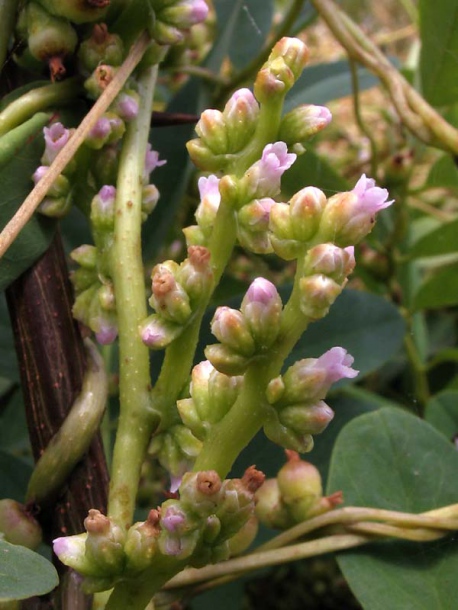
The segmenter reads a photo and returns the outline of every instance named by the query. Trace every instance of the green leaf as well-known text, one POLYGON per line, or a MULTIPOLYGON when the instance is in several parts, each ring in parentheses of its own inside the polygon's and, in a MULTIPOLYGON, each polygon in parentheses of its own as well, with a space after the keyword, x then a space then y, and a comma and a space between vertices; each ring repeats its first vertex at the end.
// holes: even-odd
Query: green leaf
POLYGON ((441 308, 458 304, 458 262, 447 266, 437 271, 425 281, 421 285, 414 297, 413 306, 417 309, 432 309, 441 308))
POLYGON ((303 358, 319 356, 332 347, 337 346, 343 347, 354 357, 355 361, 353 366, 361 372, 356 381, 366 374, 380 367, 395 355, 401 347, 404 338, 405 326, 403 319, 395 306, 383 298, 366 292, 347 289, 339 296, 326 317, 310 325, 287 359, 287 364, 291 364, 295 361, 303 358))
POLYGON ((433 426, 442 433, 450 440, 458 434, 458 391, 443 391, 429 400, 426 406, 425 413, 425 419, 433 426))
POLYGON ((0 486, 1 492, 0 497, 4 497, 11 498, 20 502, 24 501, 25 495, 27 488, 28 482, 32 472, 32 467, 20 458, 0 450, 0 486))
MULTIPOLYGON (((456 503, 458 492, 458 453, 442 434, 420 419, 400 409, 386 408, 362 416, 349 423, 339 435, 332 458, 327 491, 343 490, 346 505, 375 507, 417 513, 456 503)), ((365 610, 453 610, 458 598, 458 545, 448 538, 435 543, 380 542, 338 555, 338 562, 350 586, 365 610)))
MULTIPOLYGON (((350 95, 353 91, 349 63, 345 60, 318 64, 305 68, 302 74, 288 95, 285 101, 285 111, 288 111, 301 104, 309 104, 324 105, 331 101, 350 95)), ((378 81, 369 71, 364 68, 358 68, 359 87, 360 91, 368 89, 377 85, 378 81)))
POLYGON ((224 28, 231 18, 234 20, 232 31, 232 39, 228 49, 229 57, 237 69, 243 68, 248 60, 256 56, 262 48, 271 28, 273 13, 273 1, 245 0, 241 2, 234 2, 230 0, 216 0, 215 5, 218 17, 218 26, 224 28))
POLYGON ((456 77, 458 49, 458 5, 456 0, 420 0, 419 6, 420 20, 421 51, 420 58, 420 71, 423 94, 428 102, 437 106, 450 104, 458 100, 458 81, 456 77))
POLYGON ((428 233, 417 241, 410 250, 409 255, 414 258, 443 255, 458 252, 458 219, 447 223, 428 233))
POLYGON ((318 155, 313 149, 309 147, 304 155, 299 156, 295 162, 282 178, 282 200, 287 200, 293 196, 296 192, 308 185, 313 185, 324 191, 327 196, 332 196, 337 192, 350 190, 350 185, 341 175, 336 172, 332 165, 327 162, 323 157, 318 155))
POLYGON ((34 552, 24 547, 12 544, 0 539, 0 601, 19 599, 25 599, 33 596, 46 594, 58 585, 58 575, 53 565, 46 559, 34 552))
POLYGON ((430 169, 426 183, 426 186, 431 187, 442 187, 454 189, 458 189, 458 168, 453 158, 449 155, 443 155, 438 159, 430 169))
MULTIPOLYGON (((47 248, 52 238, 56 222, 36 213, 22 230, 16 240, 0 260, 0 290, 4 290, 8 285, 29 267, 47 248)), ((39 161, 43 148, 42 138, 35 138, 32 142, 0 170, 0 184, 2 196, 0 202, 0 226, 2 229, 13 216, 33 187, 31 176, 40 163, 39 161)))

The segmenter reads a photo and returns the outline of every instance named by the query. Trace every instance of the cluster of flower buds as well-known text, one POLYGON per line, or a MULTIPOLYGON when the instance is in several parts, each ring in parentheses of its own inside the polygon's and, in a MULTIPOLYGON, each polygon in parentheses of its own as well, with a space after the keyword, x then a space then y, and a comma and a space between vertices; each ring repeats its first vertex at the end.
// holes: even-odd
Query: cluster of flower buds
POLYGON ((243 384, 243 376, 227 376, 216 370, 210 362, 206 360, 193 367, 190 388, 190 398, 185 398, 177 401, 177 407, 181 418, 184 424, 199 440, 204 441, 211 433, 212 425, 219 422, 227 413, 235 402, 243 384))
POLYGON ((170 260, 155 266, 152 271, 152 294, 149 303, 156 312, 147 318, 140 326, 139 330, 142 342, 152 349, 162 349, 166 347, 181 334, 191 319, 199 305, 203 296, 207 294, 212 285, 213 277, 209 250, 202 246, 189 246, 188 251, 188 257, 180 264, 170 260))
POLYGON ((208 15, 209 9, 205 0, 153 0, 149 3, 154 11, 154 19, 151 32, 155 40, 160 44, 167 45, 174 44, 183 40, 187 31, 193 26, 204 21, 208 15))
POLYGON ((354 359, 341 347, 334 347, 318 358, 310 358, 299 361, 287 369, 284 375, 280 375, 269 382, 266 392, 267 401, 271 406, 264 428, 265 433, 271 440, 288 449, 300 452, 310 451, 313 446, 313 440, 312 435, 321 433, 333 418, 333 411, 323 400, 332 384, 344 378, 354 378, 359 372, 351 367, 354 359))
POLYGON ((211 324, 212 332, 221 343, 207 346, 204 354, 218 372, 231 376, 243 374, 253 357, 263 353, 272 346, 279 333, 282 308, 281 298, 273 284, 267 280, 261 277, 254 280, 248 289, 242 301, 240 311, 225 306, 217 308, 211 324))
MULTIPOLYGON (((264 482, 264 475, 251 466, 240 479, 230 479, 222 481, 215 470, 184 474, 177 498, 165 501, 160 508, 151 510, 146 521, 133 524, 126 532, 110 519, 92 508, 84 522, 86 533, 68 537, 62 537, 54 540, 54 551, 61 561, 75 570, 84 577, 84 586, 87 592, 101 591, 111 587, 120 579, 127 579, 154 565, 160 570, 171 557, 195 567, 227 558, 231 552, 230 540, 243 528, 252 535, 244 541, 246 545, 250 544, 255 534, 253 525, 254 495, 264 482)), ((239 552, 241 544, 233 545, 239 552)))
POLYGON ((66 72, 64 60, 75 52, 78 42, 78 35, 74 25, 91 22, 103 18, 109 2, 82 2, 78 0, 41 0, 37 2, 32 0, 24 4, 19 15, 17 29, 19 37, 27 42, 26 50, 22 53, 19 62, 31 67, 35 61, 39 67, 40 63, 48 63, 52 80, 61 79, 66 72))
POLYGON ((343 501, 342 492, 337 492, 329 496, 323 496, 322 483, 320 473, 314 465, 300 459, 296 452, 286 450, 287 462, 279 471, 276 478, 266 480, 257 492, 255 497, 256 505, 256 515, 260 522, 270 527, 278 529, 285 529, 303 521, 333 509, 343 501))
POLYGON ((19 545, 24 546, 33 550, 37 548, 42 540, 42 533, 41 528, 31 512, 28 511, 26 506, 12 499, 2 499, 0 502, 0 537, 2 537, 8 542, 19 545))

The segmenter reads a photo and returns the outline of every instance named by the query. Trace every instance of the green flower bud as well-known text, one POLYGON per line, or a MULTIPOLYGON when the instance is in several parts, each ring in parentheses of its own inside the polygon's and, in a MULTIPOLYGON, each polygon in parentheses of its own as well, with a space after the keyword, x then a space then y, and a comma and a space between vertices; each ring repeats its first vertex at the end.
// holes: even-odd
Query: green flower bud
POLYGON ((291 524, 291 518, 282 500, 277 480, 273 478, 265 481, 255 495, 255 515, 260 522, 268 527, 276 529, 287 529, 291 524))
POLYGON ((298 143, 302 143, 326 127, 332 119, 331 112, 325 106, 306 105, 305 104, 297 107, 286 114, 282 119, 279 134, 279 139, 283 141, 290 147, 298 143))
POLYGON ((56 198, 48 196, 44 198, 37 208, 37 211, 45 216, 52 218, 62 218, 66 216, 69 212, 71 208, 73 197, 71 192, 65 196, 56 198))
POLYGON ((27 21, 28 45, 31 55, 40 61, 49 63, 52 80, 62 78, 65 74, 65 69, 62 62, 63 58, 73 53, 77 44, 77 36, 75 31, 69 22, 65 19, 50 14, 39 4, 35 2, 30 2, 27 6, 27 21))
POLYGON ((82 293, 89 288, 95 284, 98 284, 98 274, 96 269, 91 269, 81 268, 71 273, 71 279, 73 286, 75 290, 78 295, 82 293))
POLYGON ((108 64, 114 66, 118 66, 122 63, 124 54, 124 46, 122 40, 118 35, 109 33, 106 24, 97 22, 94 26, 90 37, 82 42, 78 51, 78 57, 85 70, 90 74, 100 64, 108 64))
POLYGON ((250 330, 242 312, 225 306, 217 308, 211 323, 211 330, 215 337, 226 347, 237 353, 247 357, 252 356, 255 351, 255 344, 250 332, 250 330))
POLYGON ((274 46, 269 57, 268 61, 274 61, 278 58, 282 58, 293 73, 295 79, 297 80, 300 76, 309 58, 309 51, 306 45, 302 41, 297 38, 283 37, 274 46))
POLYGON ((310 434, 299 433, 281 424, 278 418, 278 414, 274 411, 272 411, 264 424, 264 433, 271 441, 286 449, 291 449, 300 453, 305 453, 311 451, 314 443, 313 438, 310 434))
POLYGON ((234 92, 228 101, 223 111, 223 118, 226 128, 228 147, 227 151, 231 153, 236 153, 243 149, 250 141, 255 131, 259 114, 259 105, 249 89, 244 88, 234 92))
POLYGON ((209 249, 200 245, 190 245, 188 248, 188 257, 181 263, 177 272, 177 278, 181 285, 189 296, 192 302, 198 302, 203 295, 207 294, 213 283, 213 273, 211 265, 211 254, 209 249))
MULTIPOLYGON (((53 183, 47 192, 47 196, 51 198, 58 198, 65 197, 69 193, 70 189, 70 183, 67 177, 62 174, 60 174, 53 183)), ((41 179, 48 171, 49 167, 44 165, 37 168, 32 177, 35 184, 37 184, 41 179)))
POLYGON ((82 534, 57 538, 53 542, 53 548, 54 552, 63 564, 73 569, 83 576, 102 576, 103 571, 101 571, 99 566, 86 556, 86 545, 87 533, 82 534))
POLYGON ((305 258, 304 273, 308 275, 322 274, 342 285, 346 282, 346 278, 353 271, 355 264, 354 251, 354 247, 350 246, 344 249, 338 247, 331 244, 321 244, 309 250, 305 258))
POLYGON ((99 20, 104 18, 111 0, 40 0, 40 2, 51 14, 65 18, 77 24, 81 24, 99 20))
POLYGON ((171 322, 165 319, 160 315, 156 314, 152 314, 139 325, 139 334, 142 342, 150 348, 156 350, 163 349, 171 343, 182 333, 184 328, 183 325, 171 322))
POLYGON ((2 499, 0 502, 0 532, 6 541, 16 545, 20 545, 33 550, 37 548, 42 540, 42 533, 40 525, 26 507, 15 500, 9 499, 2 499))
POLYGON ((179 560, 182 560, 190 557, 196 548, 200 536, 200 532, 198 528, 198 523, 184 507, 181 501, 177 500, 168 500, 161 505, 161 517, 160 522, 161 532, 158 539, 158 546, 163 555, 175 557, 179 560))
POLYGON ((241 306, 241 311, 248 326, 257 348, 266 349, 272 345, 277 337, 280 329, 280 321, 282 309, 282 300, 274 285, 266 279, 259 277, 252 282, 243 299, 241 306))
POLYGON ((237 214, 237 236, 240 243, 246 249, 258 254, 266 254, 272 252, 272 248, 267 230, 269 225, 269 220, 270 210, 275 202, 270 198, 262 198, 242 207, 237 214))
POLYGON ((95 270, 97 263, 97 247, 90 245, 82 245, 75 249, 70 253, 70 257, 83 268, 89 270, 95 270))
POLYGON ((180 500, 187 509, 201 518, 215 513, 222 498, 222 483, 220 478, 216 471, 202 471, 197 473, 184 473, 179 489, 180 500))
POLYGON ((158 548, 157 540, 160 533, 159 523, 160 517, 158 510, 152 509, 149 513, 146 521, 133 524, 127 532, 124 550, 126 557, 126 571, 131 572, 138 572, 142 571, 151 565, 153 559, 157 552, 158 548))
POLYGON ((209 109, 202 112, 200 119, 195 128, 195 130, 204 145, 210 149, 212 153, 218 155, 228 153, 228 143, 225 123, 223 115, 219 110, 209 109))
POLYGON ((216 155, 200 138, 196 138, 187 142, 186 146, 189 156, 196 167, 204 171, 215 172, 224 171, 228 162, 227 156, 223 154, 216 155))
POLYGON ((174 276, 166 266, 159 264, 154 267, 152 274, 152 296, 149 302, 159 315, 169 321, 178 324, 185 324, 189 319, 192 312, 188 295, 181 285, 177 282, 174 276))
POLYGON ((326 197, 322 191, 314 187, 307 187, 295 193, 290 202, 290 213, 292 229, 292 237, 302 242, 306 242, 313 238, 318 228, 322 212, 326 204, 326 197))
POLYGON ((184 228, 183 231, 186 241, 187 247, 196 246, 205 246, 207 242, 207 238, 201 228, 197 225, 191 225, 184 228))
POLYGON ((91 206, 91 213, 90 215, 91 221, 96 231, 109 232, 113 231, 114 227, 115 202, 116 198, 116 187, 109 185, 105 185, 100 190, 96 196, 92 199, 91 206))
POLYGON ((235 352, 226 345, 216 344, 205 347, 205 356, 215 368, 219 372, 229 376, 234 376, 243 375, 250 362, 250 359, 235 352))
POLYGON ((84 525, 87 531, 87 537, 85 543, 85 553, 88 560, 99 568, 101 574, 107 575, 115 575, 121 572, 124 565, 125 559, 123 548, 125 540, 125 535, 122 529, 111 520, 96 509, 90 509, 88 515, 84 521, 84 525))
POLYGON ((303 404, 290 406, 283 409, 279 412, 279 420, 281 424, 298 433, 307 434, 318 434, 324 431, 327 426, 334 417, 334 413, 330 407, 322 401, 313 406, 303 404))
POLYGON ((303 314, 312 320, 316 320, 325 316, 328 312, 330 307, 342 291, 343 287, 333 280, 321 274, 300 278, 299 286, 300 288, 300 308, 303 314))

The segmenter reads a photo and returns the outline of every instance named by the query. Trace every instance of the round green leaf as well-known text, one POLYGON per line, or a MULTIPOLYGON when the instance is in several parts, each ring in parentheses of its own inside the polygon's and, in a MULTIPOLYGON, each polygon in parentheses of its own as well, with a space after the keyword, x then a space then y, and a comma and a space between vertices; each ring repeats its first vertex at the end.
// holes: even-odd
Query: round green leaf
POLYGON ((458 391, 444 391, 435 396, 428 401, 425 412, 425 419, 433 426, 442 433, 450 440, 458 434, 458 391))
POLYGON ((12 544, 0 539, 0 601, 19 599, 25 599, 33 596, 46 594, 58 585, 58 576, 54 567, 47 559, 24 547, 12 544))
MULTIPOLYGON (((444 437, 427 423, 400 409, 386 408, 356 418, 346 426, 339 436, 332 457, 328 491, 343 490, 346 505, 367 506, 417 513, 456 503, 458 495, 458 453, 444 437)), ((453 610, 458 598, 458 546, 449 538, 435 543, 379 542, 338 556, 339 564, 353 591, 365 610, 453 610)))
POLYGON ((405 330, 405 324, 399 312, 395 306, 383 298, 376 295, 360 291, 346 289, 339 297, 331 308, 329 314, 321 320, 310 325, 306 332, 294 348, 287 360, 287 364, 291 364, 299 359, 318 356, 334 346, 344 347, 355 359, 353 367, 359 370, 360 374, 356 379, 380 367, 397 353, 402 344, 405 330))
POLYGON ((457 238, 458 230, 458 220, 444 224, 424 236, 415 243, 409 253, 409 255, 415 258, 421 257, 438 256, 458 252, 458 242, 457 238))
POLYGON ((414 297, 414 307, 417 309, 434 309, 441 308, 458 304, 458 263, 454 263, 446 266, 429 277, 420 287, 414 297))

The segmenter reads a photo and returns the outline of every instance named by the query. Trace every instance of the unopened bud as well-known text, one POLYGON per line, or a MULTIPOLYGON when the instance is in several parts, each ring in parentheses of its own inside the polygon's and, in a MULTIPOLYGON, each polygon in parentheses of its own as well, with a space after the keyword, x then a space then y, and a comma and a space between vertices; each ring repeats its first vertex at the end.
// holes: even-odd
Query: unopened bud
POLYGON ((149 512, 146 521, 133 524, 128 530, 124 547, 124 551, 126 555, 126 567, 127 571, 139 572, 151 565, 153 558, 157 552, 157 539, 160 533, 159 523, 160 519, 160 515, 158 511, 154 509, 149 512))
POLYGON ((326 127, 332 119, 331 112, 325 106, 306 105, 302 105, 295 108, 284 116, 280 125, 279 138, 283 141, 290 147, 297 143, 302 143, 326 127))
POLYGON ((291 525, 290 521, 290 517, 282 500, 277 480, 273 478, 265 481, 255 495, 255 514, 261 523, 271 528, 280 529, 285 529, 291 525))
POLYGON ((0 532, 6 541, 14 544, 23 546, 33 550, 37 548, 41 542, 42 538, 42 534, 41 527, 31 513, 27 510, 25 506, 14 500, 10 499, 2 499, 0 502, 0 532))
POLYGON ((174 276, 165 265, 157 265, 153 270, 152 292, 153 292, 150 302, 152 306, 160 316, 171 322, 178 324, 183 324, 187 322, 192 312, 189 301, 189 297, 184 289, 176 280, 174 276))
POLYGON ((268 61, 272 61, 279 57, 283 58, 286 63, 293 73, 296 80, 298 79, 307 63, 309 56, 309 51, 306 45, 302 41, 297 38, 289 37, 284 37, 276 43, 271 52, 268 61))
POLYGON ((253 135, 256 128, 257 120, 259 113, 259 105, 251 91, 249 89, 243 88, 235 92, 227 102, 223 112, 223 116, 226 127, 228 144, 228 152, 233 153, 237 153, 249 142, 253 135))
POLYGON ((225 121, 223 115, 219 110, 213 109, 208 109, 203 112, 195 128, 196 132, 201 139, 203 143, 207 147, 215 154, 226 154, 228 151, 228 142, 225 121))
POLYGON ((241 306, 241 311, 249 328, 251 334, 257 346, 263 349, 270 347, 278 336, 282 306, 282 301, 275 286, 271 282, 261 277, 255 279, 251 284, 244 297, 241 306))
POLYGON ((279 415, 279 421, 285 426, 299 433, 316 435, 324 431, 334 416, 334 412, 323 400, 314 405, 294 405, 280 410, 279 415))
POLYGON ((329 309, 341 292, 343 287, 332 279, 320 274, 304 277, 299 281, 300 293, 300 308, 303 314, 312 320, 316 320, 322 318, 328 313, 329 309))
POLYGON ((235 352, 247 357, 253 355, 255 348, 255 344, 248 325, 243 315, 240 311, 225 306, 218 307, 212 320, 211 325, 211 330, 214 335, 221 343, 235 352))
POLYGON ((307 254, 305 259, 304 272, 311 275, 320 274, 332 279, 339 284, 344 283, 346 279, 352 272, 355 266, 354 249, 353 245, 343 249, 328 243, 329 244, 321 244, 312 248, 307 254))
POLYGON ((214 344, 206 347, 205 350, 205 356, 219 372, 229 376, 236 376, 243 375, 248 367, 250 360, 224 345, 218 344, 214 344))
POLYGON ((109 185, 105 185, 100 190, 98 194, 92 199, 91 206, 91 220, 96 230, 101 231, 112 231, 114 227, 114 215, 116 195, 116 187, 109 185))
POLYGON ((88 560, 96 564, 104 574, 110 575, 118 573, 122 567, 124 562, 124 553, 123 549, 125 536, 121 528, 99 511, 95 509, 90 509, 88 516, 83 522, 88 534, 86 540, 86 556, 88 560))
POLYGON ((161 315, 153 314, 139 325, 139 332, 142 342, 150 348, 156 350, 163 349, 166 347, 182 333, 184 327, 180 324, 176 324, 164 319, 161 315))

